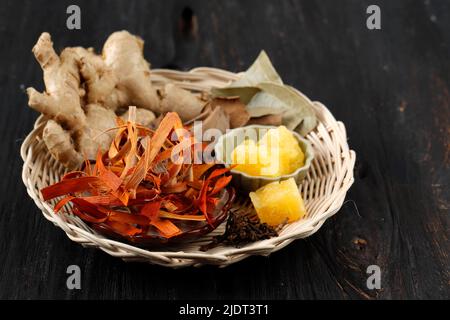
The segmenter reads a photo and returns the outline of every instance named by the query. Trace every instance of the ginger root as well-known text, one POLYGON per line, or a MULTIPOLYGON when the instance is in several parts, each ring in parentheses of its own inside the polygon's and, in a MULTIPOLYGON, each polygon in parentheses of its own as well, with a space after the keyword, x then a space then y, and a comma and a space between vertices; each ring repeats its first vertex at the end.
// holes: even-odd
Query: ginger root
POLYGON ((78 69, 77 56, 74 50, 67 48, 63 50, 60 57, 54 51, 49 33, 43 33, 32 50, 44 73, 44 81, 47 92, 41 93, 37 92, 34 88, 28 88, 27 93, 29 97, 29 106, 42 113, 56 120, 57 122, 73 129, 79 129, 86 121, 85 115, 80 104, 80 79, 78 69))
POLYGON ((89 159, 94 159, 99 149, 105 151, 109 149, 112 140, 115 134, 115 130, 109 130, 117 126, 116 121, 117 116, 113 111, 96 104, 89 104, 85 107, 86 117, 86 122, 77 141, 80 151, 89 159))
POLYGON ((80 62, 80 71, 86 82, 87 99, 88 103, 99 103, 108 108, 114 110, 120 107, 133 105, 150 110, 158 111, 159 107, 159 100, 155 89, 152 85, 150 79, 150 64, 143 58, 143 40, 125 31, 120 31, 110 35, 104 45, 102 53, 102 60, 99 60, 97 56, 88 51, 81 56, 80 62))
POLYGON ((49 120, 44 127, 42 137, 51 155, 65 166, 69 168, 76 168, 83 160, 83 156, 78 152, 74 148, 72 139, 70 134, 65 130, 56 122, 52 120, 49 120))
MULTIPOLYGON (((137 108, 136 110, 135 119, 136 123, 138 123, 144 126, 149 127, 153 122, 156 118, 153 112, 150 111, 142 108, 137 108)), ((128 109, 125 113, 120 116, 125 122, 129 119, 129 111, 128 109)))
POLYGON ((94 105, 86 105, 86 113, 82 106, 82 97, 84 92, 80 87, 80 77, 78 67, 78 56, 74 48, 65 48, 59 57, 54 50, 50 35, 44 32, 33 49, 33 53, 43 69, 46 90, 43 94, 38 92, 33 88, 28 88, 29 106, 49 117, 55 121, 48 121, 43 131, 43 140, 52 155, 66 167, 75 168, 83 161, 84 155, 89 159, 94 159, 97 151, 108 147, 112 138, 106 134, 98 139, 95 138, 102 135, 101 131, 115 125, 115 114, 100 106, 94 105))
MULTIPOLYGON (((89 83, 82 84, 83 76, 81 70, 84 58, 92 62, 89 66, 97 70, 105 66, 104 61, 91 50, 82 48, 65 48, 59 57, 54 50, 50 35, 43 32, 33 49, 33 53, 40 64, 44 74, 44 81, 46 89, 44 93, 39 93, 33 88, 28 88, 29 106, 50 118, 43 131, 42 138, 52 156, 65 166, 72 169, 78 167, 85 158, 94 160, 98 150, 107 151, 115 133, 109 129, 116 127, 116 115, 112 108, 107 108, 98 101, 93 102, 86 99, 84 86, 89 88, 89 83)), ((96 85, 105 87, 107 83, 100 81, 96 85)), ((105 69, 105 75, 112 73, 105 69)), ((110 87, 115 90, 116 83, 110 87)), ((147 112, 147 118, 152 117, 147 112)))
MULTIPOLYGON (((133 105, 137 106, 136 113, 136 122, 149 127, 155 120, 155 114, 159 115, 168 111, 176 111, 184 122, 198 117, 204 108, 205 101, 186 90, 179 88, 172 84, 168 84, 162 88, 155 88, 150 81, 150 65, 143 56, 143 40, 125 31, 119 31, 110 35, 104 45, 101 55, 97 55, 92 48, 74 47, 65 48, 59 56, 54 50, 50 34, 43 32, 32 50, 43 71, 45 92, 41 93, 30 87, 27 91, 30 107, 50 118, 43 131, 42 138, 52 156, 70 169, 78 168, 84 159, 94 160, 98 150, 105 151, 109 148, 115 132, 116 120, 120 111, 133 105)), ((124 113, 121 118, 127 119, 128 114, 124 113)))
POLYGON ((201 113, 204 106, 205 102, 200 99, 192 94, 188 91, 178 87, 171 83, 167 83, 162 89, 157 90, 159 96, 161 100, 159 111, 162 113, 175 110, 183 121, 188 121, 192 119, 201 113))

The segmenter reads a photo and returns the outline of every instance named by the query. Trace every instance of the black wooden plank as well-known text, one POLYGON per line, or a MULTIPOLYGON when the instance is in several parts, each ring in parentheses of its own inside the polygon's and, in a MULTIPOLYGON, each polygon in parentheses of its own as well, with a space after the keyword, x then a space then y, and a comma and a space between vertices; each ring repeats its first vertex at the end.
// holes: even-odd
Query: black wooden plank
POLYGON ((1 144, 0 161, 4 174, 0 183, 0 298, 144 298, 167 299, 194 298, 276 298, 280 299, 313 298, 450 298, 448 225, 449 201, 449 54, 450 34, 448 1, 377 1, 382 11, 382 31, 369 31, 365 25, 365 11, 370 1, 241 1, 35 1, 10 1, 0 3, 0 97, 1 113, 0 122, 1 144), (30 51, 41 31, 50 31, 57 48, 73 45, 95 46, 98 50, 109 33, 125 28, 139 35, 146 40, 145 54, 154 67, 191 68, 202 64, 237 71, 245 69, 263 48, 267 51, 285 82, 297 87, 313 99, 322 101, 347 127, 350 145, 357 153, 356 181, 339 213, 328 221, 317 234, 307 239, 297 241, 269 258, 253 257, 224 269, 209 267, 198 269, 171 270, 145 264, 125 263, 96 250, 85 249, 67 239, 64 233, 45 220, 27 195, 21 181, 20 145, 38 115, 26 107, 25 86, 42 87, 41 72, 30 51), (82 8, 82 31, 68 31, 65 27, 65 8, 74 2, 82 8), (82 290, 72 291, 66 289, 66 267, 77 263, 82 269, 82 290), (365 269, 372 264, 380 265, 382 272, 382 291, 367 290, 365 269))

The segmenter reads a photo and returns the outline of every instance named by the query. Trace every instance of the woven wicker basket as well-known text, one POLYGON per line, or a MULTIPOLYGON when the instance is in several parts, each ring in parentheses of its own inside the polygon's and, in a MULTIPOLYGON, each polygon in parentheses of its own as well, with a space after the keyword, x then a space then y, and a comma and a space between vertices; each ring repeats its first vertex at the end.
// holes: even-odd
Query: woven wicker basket
MULTIPOLYGON (((224 266, 237 262, 251 255, 267 255, 284 247, 296 239, 307 237, 316 232, 328 218, 336 213, 342 205, 347 191, 354 181, 353 174, 356 153, 348 148, 345 125, 337 121, 325 106, 317 102, 311 102, 319 120, 317 128, 306 137, 314 147, 315 156, 310 171, 300 187, 300 191, 305 201, 308 216, 299 221, 285 226, 277 237, 253 243, 241 248, 228 247, 222 245, 205 252, 199 250, 200 246, 210 242, 213 236, 224 232, 224 223, 211 233, 198 239, 176 247, 164 247, 150 251, 106 238, 90 228, 76 216, 53 214, 52 203, 46 203, 42 200, 39 190, 48 185, 57 182, 65 171, 63 167, 51 157, 40 137, 46 121, 42 116, 37 119, 33 129, 21 146, 21 156, 24 162, 22 178, 29 194, 46 218, 65 231, 70 239, 87 247, 97 247, 113 256, 119 257, 127 261, 141 261, 175 268, 208 264, 224 266)), ((157 86, 170 81, 186 89, 194 91, 203 91, 215 86, 223 86, 238 78, 239 74, 212 68, 201 67, 185 72, 166 70, 153 70, 152 80, 157 86)))

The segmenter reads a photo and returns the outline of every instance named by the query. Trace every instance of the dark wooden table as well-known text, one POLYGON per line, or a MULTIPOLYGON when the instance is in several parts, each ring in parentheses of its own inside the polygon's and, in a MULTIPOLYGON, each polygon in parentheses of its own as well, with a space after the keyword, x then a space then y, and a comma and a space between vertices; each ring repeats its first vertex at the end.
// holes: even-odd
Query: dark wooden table
POLYGON ((0 3, 0 134, 1 140, 0 162, 2 174, 0 180, 0 298, 125 299, 237 298, 290 299, 357 299, 450 298, 449 215, 450 108, 449 103, 450 3, 446 1, 375 1, 381 7, 381 30, 368 30, 366 9, 373 1, 171 1, 25 1, 11 0, 0 3), (262 48, 267 51, 285 82, 297 87, 310 97, 327 105, 337 118, 346 124, 351 148, 357 152, 354 184, 342 209, 313 236, 296 242, 267 258, 253 257, 224 269, 210 267, 175 270, 144 264, 123 262, 97 250, 85 249, 69 240, 64 233, 46 220, 28 196, 21 180, 20 146, 38 114, 28 108, 24 88, 30 86, 43 88, 41 71, 30 51, 42 30, 51 32, 57 49, 72 45, 95 46, 98 50, 109 33, 121 29, 126 29, 146 39, 145 54, 154 67, 187 69, 197 66, 212 66, 235 71, 245 70, 262 48), (66 7, 73 3, 79 4, 82 12, 82 30, 69 31, 66 27, 66 7), (73 264, 81 266, 82 290, 66 289, 66 267, 73 264), (369 290, 366 285, 368 265, 378 265, 381 269, 381 290, 369 290))

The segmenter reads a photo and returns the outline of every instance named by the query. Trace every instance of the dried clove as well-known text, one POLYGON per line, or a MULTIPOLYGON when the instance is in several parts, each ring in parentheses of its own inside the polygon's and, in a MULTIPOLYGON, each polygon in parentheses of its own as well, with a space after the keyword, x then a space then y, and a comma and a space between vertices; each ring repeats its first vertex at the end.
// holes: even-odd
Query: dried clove
POLYGON ((221 244, 231 245, 239 248, 251 242, 267 239, 278 235, 277 231, 272 227, 265 223, 261 223, 254 210, 242 209, 235 209, 230 211, 224 234, 214 237, 212 242, 201 247, 201 251, 206 251, 221 244))

